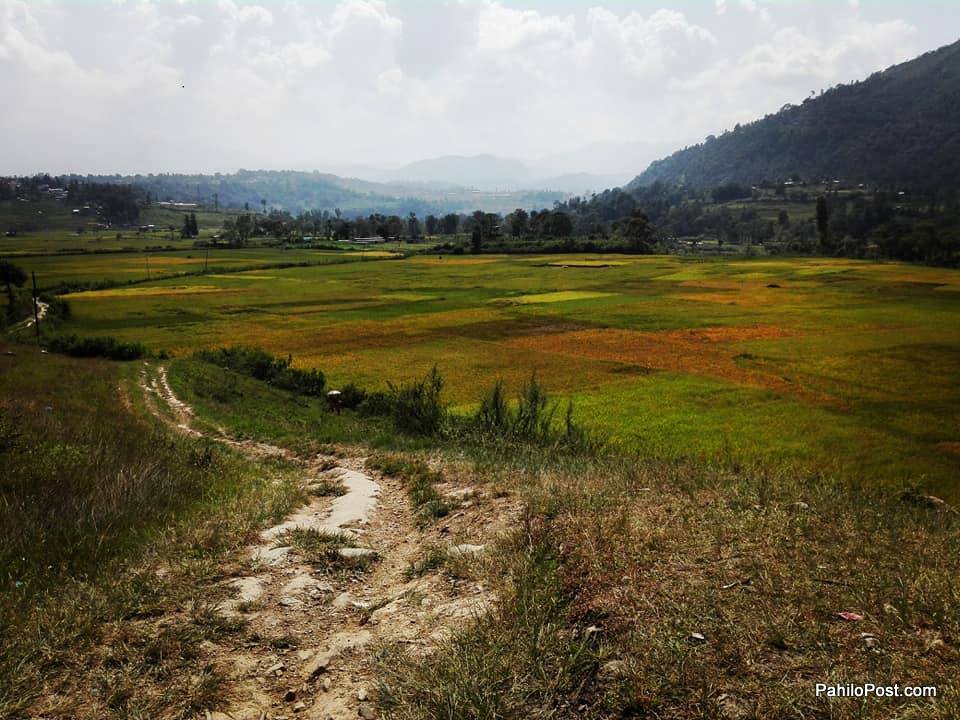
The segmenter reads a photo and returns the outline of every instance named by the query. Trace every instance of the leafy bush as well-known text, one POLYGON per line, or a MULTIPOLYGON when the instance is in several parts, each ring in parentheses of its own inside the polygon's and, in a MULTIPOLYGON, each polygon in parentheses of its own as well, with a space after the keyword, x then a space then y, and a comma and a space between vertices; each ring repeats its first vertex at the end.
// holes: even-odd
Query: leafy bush
POLYGON ((258 348, 236 346, 205 350, 199 350, 193 355, 197 359, 257 379, 279 388, 307 396, 322 396, 326 381, 322 372, 316 369, 303 370, 292 367, 292 355, 285 358, 278 358, 258 348))
POLYGON ((440 398, 444 382, 435 365, 423 379, 407 383, 402 383, 398 386, 388 383, 388 392, 378 391, 367 393, 359 406, 360 415, 391 417, 397 430, 408 435, 425 436, 437 436, 441 434, 446 416, 446 410, 440 398))
POLYGON ((368 417, 375 416, 391 416, 393 405, 391 397, 388 393, 381 391, 375 391, 367 394, 357 409, 362 416, 368 417))
POLYGON ((99 357, 122 361, 135 360, 149 355, 148 349, 140 343, 132 343, 119 341, 115 338, 107 336, 93 337, 81 337, 71 334, 55 336, 48 341, 47 346, 49 350, 76 357, 82 357, 86 358, 99 357))
POLYGON ((423 379, 409 383, 403 383, 399 386, 390 385, 390 393, 392 404, 392 416, 396 427, 399 431, 414 435, 428 436, 439 434, 446 413, 440 397, 443 386, 443 380, 435 365, 423 379))
POLYGON ((368 396, 367 392, 362 388, 353 383, 349 383, 341 388, 341 403, 342 407, 350 409, 356 409, 362 405, 366 400, 368 396))

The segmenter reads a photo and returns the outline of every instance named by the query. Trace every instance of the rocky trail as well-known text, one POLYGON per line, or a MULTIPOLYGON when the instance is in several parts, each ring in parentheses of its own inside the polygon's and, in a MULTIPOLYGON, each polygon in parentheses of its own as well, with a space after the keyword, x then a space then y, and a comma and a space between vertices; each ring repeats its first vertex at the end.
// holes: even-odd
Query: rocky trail
MULTIPOLYGON (((418 528, 405 488, 399 480, 367 469, 365 457, 299 457, 285 449, 258 442, 234 439, 220 428, 212 438, 254 457, 281 456, 302 465, 302 482, 311 500, 275 526, 264 530, 245 555, 224 570, 229 597, 220 611, 247 621, 246 641, 238 646, 204 645, 205 658, 230 679, 229 707, 205 715, 210 720, 278 720, 300 717, 321 720, 377 717, 375 649, 400 643, 413 654, 426 653, 458 624, 484 610, 493 600, 491 591, 465 573, 448 573, 436 568, 417 577, 408 568, 430 548, 441 548, 460 563, 482 562, 484 545, 490 543, 513 515, 512 501, 448 480, 436 486, 441 493, 461 500, 458 509, 425 529, 418 528), (317 562, 288 539, 299 532, 339 538, 334 571, 317 562), (333 497, 314 494, 331 483, 341 483, 346 493, 333 497)), ((193 409, 175 396, 163 368, 144 367, 140 384, 150 410, 185 434, 203 437, 193 409)))

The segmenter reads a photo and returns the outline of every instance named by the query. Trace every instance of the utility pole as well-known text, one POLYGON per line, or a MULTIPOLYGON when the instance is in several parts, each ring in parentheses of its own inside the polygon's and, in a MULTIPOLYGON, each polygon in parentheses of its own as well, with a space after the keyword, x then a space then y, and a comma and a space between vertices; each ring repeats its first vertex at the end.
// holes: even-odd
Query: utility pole
POLYGON ((210 247, 209 240, 206 245, 205 252, 205 256, 203 272, 205 274, 207 273, 208 267, 209 251, 210 247))
POLYGON ((35 271, 32 272, 33 298, 33 305, 36 337, 38 345, 40 344, 40 330, 39 321, 38 298, 38 292, 35 274, 35 271))
POLYGON ((219 212, 219 200, 218 193, 214 193, 215 212, 219 212))

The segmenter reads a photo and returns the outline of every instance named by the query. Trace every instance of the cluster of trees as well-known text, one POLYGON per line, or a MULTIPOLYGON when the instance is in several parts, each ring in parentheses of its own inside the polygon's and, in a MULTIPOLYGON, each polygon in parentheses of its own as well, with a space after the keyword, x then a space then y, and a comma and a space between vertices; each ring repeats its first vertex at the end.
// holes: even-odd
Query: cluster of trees
POLYGON ((129 185, 83 180, 75 177, 40 174, 30 177, 0 177, 0 201, 10 201, 20 199, 35 201, 47 199, 57 199, 73 206, 89 206, 103 222, 112 224, 131 225, 138 223, 142 209, 149 204, 150 196, 144 189, 129 185))
POLYGON ((960 191, 944 192, 940 191, 912 201, 898 193, 878 192, 868 196, 827 196, 818 199, 816 221, 819 251, 826 254, 856 257, 878 256, 936 264, 955 264, 960 258, 960 191))
POLYGON ((195 238, 199 236, 199 230, 195 213, 184 215, 184 220, 181 232, 181 238, 195 238))
MULTIPOLYGON (((556 211, 572 214, 575 235, 606 238, 619 234, 624 239, 636 234, 629 231, 633 218, 644 217, 648 221, 646 243, 658 242, 666 247, 677 238, 715 239, 719 245, 765 245, 770 252, 811 253, 857 257, 883 257, 939 264, 955 264, 960 258, 960 190, 942 188, 925 192, 892 190, 825 192, 816 201, 816 213, 804 211, 815 199, 799 192, 781 203, 775 220, 763 212, 764 202, 736 202, 751 197, 758 190, 731 183, 705 190, 659 182, 649 186, 609 190, 588 199, 574 198, 558 205, 556 211), (803 219, 793 220, 785 207, 796 207, 803 219)), ((767 189, 776 198, 784 197, 783 184, 771 184, 767 189)))
MULTIPOLYGON (((770 253, 818 253, 859 257, 885 257, 939 264, 956 264, 960 259, 960 191, 946 186, 927 190, 861 189, 837 191, 814 185, 786 192, 784 182, 748 186, 730 181, 708 189, 657 181, 651 185, 612 189, 587 197, 573 197, 541 211, 518 209, 504 215, 486 212, 407 215, 376 213, 351 217, 339 209, 306 211, 296 216, 261 205, 262 212, 245 212, 224 221, 221 238, 233 247, 244 247, 252 237, 271 238, 277 242, 328 241, 375 237, 413 242, 425 237, 449 239, 441 248, 457 252, 526 252, 616 251, 651 252, 656 248, 667 251, 681 242, 695 245, 702 240, 714 240, 720 247, 764 245, 770 253), (765 202, 750 202, 759 196, 777 203, 772 217, 765 202)), ((0 198, 37 199, 59 197, 68 203, 89 206, 105 223, 135 224, 150 198, 141 188, 43 175, 30 178, 0 179, 0 198)), ((196 214, 185 214, 181 234, 186 239, 199 236, 196 214)))

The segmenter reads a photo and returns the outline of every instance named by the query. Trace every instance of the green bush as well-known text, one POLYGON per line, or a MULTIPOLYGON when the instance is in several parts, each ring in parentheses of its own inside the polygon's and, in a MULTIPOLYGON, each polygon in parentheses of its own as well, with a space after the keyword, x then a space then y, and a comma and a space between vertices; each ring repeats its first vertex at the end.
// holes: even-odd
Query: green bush
POLYGON ((576 452, 595 453, 601 449, 602 443, 574 421, 572 403, 568 403, 562 423, 555 421, 559 405, 551 401, 545 389, 533 375, 528 383, 521 389, 515 408, 509 406, 502 381, 498 381, 482 399, 477 411, 467 424, 466 431, 482 443, 522 443, 542 446, 547 445, 576 452))
POLYGON ((388 393, 381 391, 375 391, 366 394, 366 396, 358 407, 360 414, 365 417, 380 416, 391 416, 393 405, 391 397, 388 393))
POLYGON ((47 349, 75 357, 93 358, 98 357, 121 361, 135 360, 150 355, 148 350, 143 344, 123 342, 109 336, 93 337, 81 337, 72 334, 55 336, 47 342, 47 349))
POLYGON ((197 359, 263 381, 278 388, 308 396, 322 396, 326 383, 325 377, 322 372, 316 369, 303 370, 292 367, 292 355, 285 358, 278 358, 258 348, 236 346, 205 350, 199 350, 193 355, 197 359))
POLYGON ((353 383, 349 383, 341 388, 341 403, 342 407, 350 409, 357 409, 365 402, 368 396, 367 392, 362 388, 353 383))
POLYGON ((428 436, 440 434, 446 413, 441 398, 443 380, 435 365, 423 379, 409 383, 403 383, 399 386, 390 385, 392 419, 398 431, 413 435, 428 436))
MULTIPOLYGON (((388 390, 365 393, 358 407, 360 414, 367 417, 374 416, 391 417, 397 431, 413 436, 438 436, 442 434, 447 414, 441 399, 441 395, 444 382, 435 365, 424 378, 408 383, 402 383, 398 386, 388 383, 388 390)), ((358 393, 363 391, 356 389, 350 392, 358 393)))

